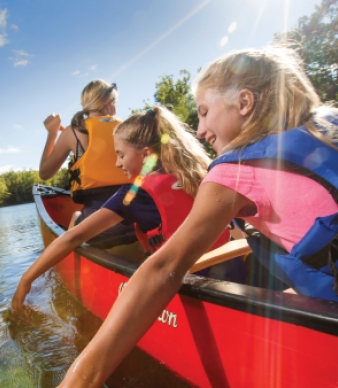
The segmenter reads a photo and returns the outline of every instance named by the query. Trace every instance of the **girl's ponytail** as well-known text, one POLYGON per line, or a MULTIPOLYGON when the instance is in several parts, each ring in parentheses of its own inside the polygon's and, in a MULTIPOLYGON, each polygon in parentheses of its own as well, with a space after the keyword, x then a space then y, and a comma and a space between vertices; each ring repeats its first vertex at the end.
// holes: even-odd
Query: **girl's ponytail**
POLYGON ((119 135, 132 146, 137 148, 150 147, 154 153, 158 154, 158 168, 160 168, 166 173, 175 176, 180 184, 186 192, 194 196, 196 195, 200 183, 207 173, 207 169, 211 161, 205 151, 201 144, 193 134, 189 126, 180 121, 174 114, 164 107, 156 106, 144 112, 139 112, 133 115, 119 125, 115 130, 114 135, 119 135))
POLYGON ((194 196, 197 194, 198 187, 206 174, 210 160, 202 146, 193 134, 190 127, 182 122, 171 112, 165 108, 157 106, 152 109, 155 114, 154 120, 157 120, 157 127, 159 132, 160 146, 160 158, 164 171, 169 174, 176 176, 180 184, 186 192, 194 196))
POLYGON ((71 126, 75 129, 82 133, 88 134, 88 132, 85 123, 85 117, 84 119, 85 114, 83 110, 82 111, 78 111, 73 117, 71 121, 71 126))

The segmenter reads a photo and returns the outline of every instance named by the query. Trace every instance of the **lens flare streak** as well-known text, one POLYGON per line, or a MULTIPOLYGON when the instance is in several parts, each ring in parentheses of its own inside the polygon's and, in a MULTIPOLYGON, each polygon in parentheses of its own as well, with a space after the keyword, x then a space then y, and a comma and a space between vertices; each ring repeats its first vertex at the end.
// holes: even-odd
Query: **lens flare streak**
POLYGON ((151 154, 147 159, 143 165, 142 169, 139 176, 136 177, 133 184, 125 196, 123 202, 124 205, 129 205, 131 202, 135 197, 139 189, 142 185, 145 177, 154 170, 155 166, 157 165, 158 157, 156 154, 151 154))

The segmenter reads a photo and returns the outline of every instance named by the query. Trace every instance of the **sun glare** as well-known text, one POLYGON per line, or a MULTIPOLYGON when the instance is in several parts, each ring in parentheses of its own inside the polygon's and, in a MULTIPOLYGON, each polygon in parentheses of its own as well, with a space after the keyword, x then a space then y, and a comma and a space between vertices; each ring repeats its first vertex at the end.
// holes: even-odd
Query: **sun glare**
POLYGON ((225 46, 228 41, 228 36, 225 36, 221 39, 220 44, 221 46, 225 46))
POLYGON ((237 27, 237 23, 236 22, 232 22, 234 23, 231 23, 228 29, 228 33, 230 34, 234 32, 235 31, 237 27))
POLYGON ((149 45, 137 55, 119 69, 115 72, 114 72, 110 78, 115 78, 116 76, 124 71, 130 66, 143 56, 167 37, 176 30, 198 12, 213 0, 205 0, 184 17, 177 23, 171 28, 163 34, 152 43, 149 45))

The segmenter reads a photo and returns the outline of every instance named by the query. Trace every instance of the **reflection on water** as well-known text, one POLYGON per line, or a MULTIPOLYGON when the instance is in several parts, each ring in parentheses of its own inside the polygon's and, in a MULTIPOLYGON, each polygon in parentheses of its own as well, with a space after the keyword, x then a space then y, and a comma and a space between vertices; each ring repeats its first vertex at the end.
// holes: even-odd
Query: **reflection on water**
MULTIPOLYGON (((35 204, 24 204, 0 209, 0 388, 54 388, 59 384, 70 364, 97 331, 101 323, 99 319, 81 306, 65 289, 52 270, 34 282, 30 294, 26 297, 27 308, 25 314, 19 319, 12 316, 8 308, 16 287, 23 273, 42 251, 43 247, 37 222, 35 204)), ((173 387, 184 388, 190 387, 185 383, 180 381, 154 360, 139 350, 135 348, 114 374, 107 382, 107 387, 116 388, 141 388, 158 387, 169 388, 173 387)))
POLYGON ((100 320, 81 307, 67 292, 59 282, 53 272, 49 272, 35 282, 32 290, 27 299, 28 305, 40 306, 27 309, 25 314, 18 319, 7 313, 8 331, 19 350, 21 362, 25 366, 34 387, 54 387, 60 382, 69 365, 85 345, 101 324, 100 320))

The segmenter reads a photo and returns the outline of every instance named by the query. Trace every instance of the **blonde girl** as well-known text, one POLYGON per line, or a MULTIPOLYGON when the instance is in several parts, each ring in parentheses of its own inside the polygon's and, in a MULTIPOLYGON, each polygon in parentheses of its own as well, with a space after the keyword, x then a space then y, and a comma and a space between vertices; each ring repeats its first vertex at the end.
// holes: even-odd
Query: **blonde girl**
MULTIPOLYGON (((75 114, 70 125, 63 129, 60 116, 53 114, 46 118, 44 124, 48 132, 45 148, 41 159, 39 172, 42 179, 49 179, 55 174, 66 160, 70 152, 73 154, 69 167, 70 189, 74 202, 83 204, 82 212, 76 212, 71 220, 70 227, 79 223, 101 207, 104 202, 114 194, 121 185, 130 182, 116 166, 116 156, 114 150, 114 141, 112 135, 113 131, 121 121, 115 115, 118 94, 116 84, 112 84, 100 79, 94 79, 84 88, 81 94, 81 100, 82 110, 75 114), (61 136, 57 135, 62 128, 61 136)), ((108 248, 117 245, 136 241, 136 237, 131 235, 133 229, 119 224, 91 240, 92 245, 103 248, 108 248), (124 240, 122 236, 126 236, 128 232, 129 238, 124 240)))

